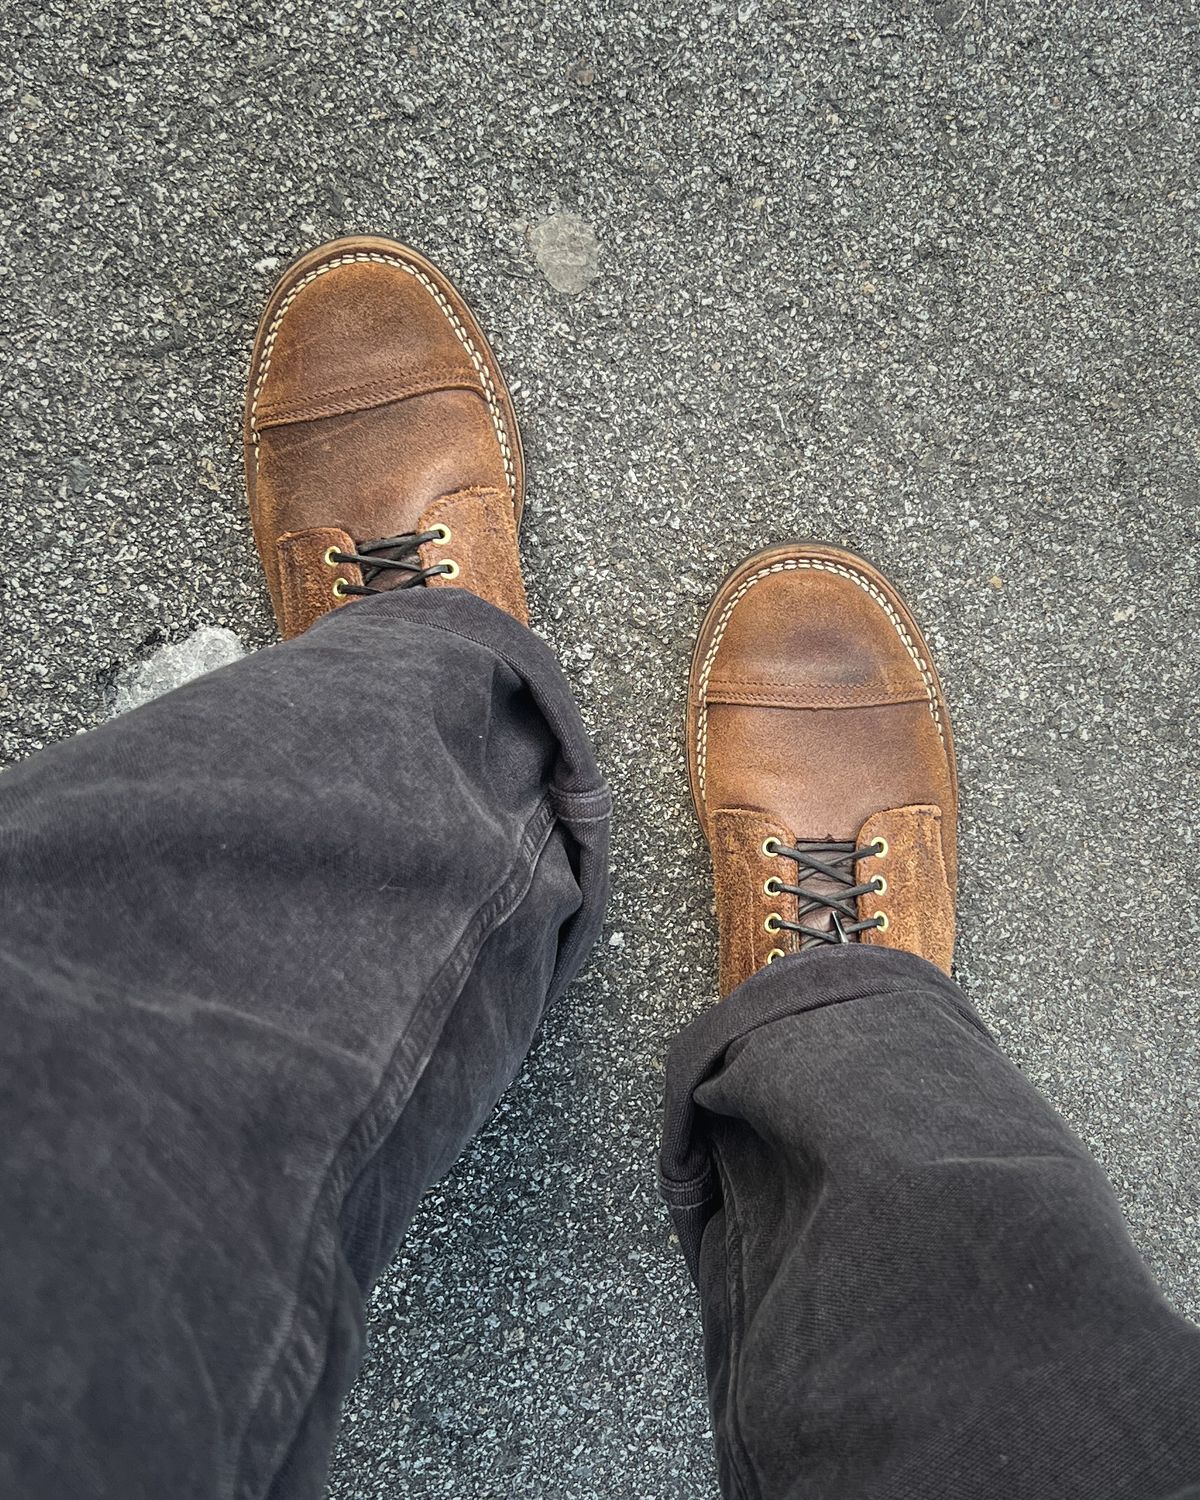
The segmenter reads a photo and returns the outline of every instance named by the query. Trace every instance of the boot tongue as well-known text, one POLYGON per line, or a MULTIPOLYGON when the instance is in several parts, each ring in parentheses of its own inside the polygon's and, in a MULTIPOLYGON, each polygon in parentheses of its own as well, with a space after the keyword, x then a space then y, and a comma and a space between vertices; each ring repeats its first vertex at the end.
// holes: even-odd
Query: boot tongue
MULTIPOLYGON (((843 858, 855 849, 855 843, 821 839, 796 840, 794 848, 845 873, 850 879, 841 880, 798 863, 795 878, 789 882, 801 888, 805 894, 798 898, 800 911, 799 920, 803 926, 816 931, 830 933, 838 942, 858 942, 858 934, 843 931, 856 919, 837 912, 825 904, 805 912, 809 900, 838 899, 855 883, 853 864, 843 858)), ((801 937, 801 946, 807 946, 816 940, 801 937)))
POLYGON ((401 587, 412 587, 424 581, 417 577, 422 566, 417 538, 425 534, 421 530, 407 535, 387 537, 356 543, 356 549, 360 555, 373 559, 373 563, 360 564, 364 583, 377 592, 387 591, 401 587), (394 566, 398 562, 408 566, 394 566))

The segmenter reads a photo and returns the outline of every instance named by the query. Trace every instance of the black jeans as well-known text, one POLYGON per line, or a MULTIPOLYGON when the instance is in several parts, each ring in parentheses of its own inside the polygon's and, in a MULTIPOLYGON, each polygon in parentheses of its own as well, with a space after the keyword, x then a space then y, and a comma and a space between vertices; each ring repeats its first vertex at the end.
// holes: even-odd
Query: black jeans
MULTIPOLYGON (((316 1500, 343 1395, 361 1357, 364 1295, 394 1250, 421 1194, 454 1160, 518 1067, 542 1014, 573 975, 599 927, 604 898, 609 800, 561 676, 534 636, 468 594, 411 590, 350 606, 291 643, 254 656, 5 773, 0 789, 0 1497, 316 1500)), ((1167 1496, 1200 1475, 1200 1334, 1164 1306, 1127 1239, 1108 1186, 1060 1121, 1001 1058, 950 983, 906 957, 858 950, 783 962, 693 1024, 672 1056, 663 1180, 702 1295, 716 1432, 726 1492, 741 1496, 1167 1496)))
POLYGON ((1137 1253, 1106 1177, 1063 1121, 1002 1055, 957 986, 932 966, 907 954, 851 945, 792 956, 757 975, 684 1031, 670 1057, 661 1185, 702 1298, 710 1395, 723 1492, 740 1500, 934 1500, 1139 1500, 1200 1494, 1187 1486, 1200 1480, 1200 1330, 1169 1308, 1137 1253))

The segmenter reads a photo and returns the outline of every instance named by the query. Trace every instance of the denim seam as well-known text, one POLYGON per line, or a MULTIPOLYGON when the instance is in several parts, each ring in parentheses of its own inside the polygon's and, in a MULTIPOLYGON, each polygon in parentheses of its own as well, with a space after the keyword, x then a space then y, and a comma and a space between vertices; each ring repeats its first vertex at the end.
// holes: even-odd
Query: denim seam
POLYGON ((738 1500, 750 1500, 759 1493, 750 1456, 743 1438, 738 1414, 740 1354, 745 1323, 744 1313, 746 1297, 740 1225, 735 1196, 729 1186, 718 1151, 714 1151, 718 1174, 725 1189, 722 1194, 726 1217, 725 1233, 726 1273, 724 1278, 729 1330, 728 1384, 725 1405, 729 1427, 728 1446, 731 1474, 736 1484, 738 1500))
POLYGON ((677 1208, 697 1207, 712 1198, 713 1174, 711 1169, 707 1169, 702 1176, 679 1185, 660 1182, 660 1193, 670 1207, 677 1208))
POLYGON ((607 816, 611 809, 611 795, 607 786, 601 786, 586 790, 562 789, 552 786, 549 795, 560 815, 581 821, 592 821, 607 816), (593 814, 587 813, 581 809, 589 808, 594 803, 598 810, 593 814), (563 810, 569 808, 576 804, 583 805, 579 812, 563 810))
MULTIPOLYGON (((403 1109, 403 1101, 395 1099, 397 1062, 419 1024, 429 1022, 435 1001, 450 1002, 470 974, 470 956, 512 915, 526 895, 536 872, 539 856, 555 825, 555 811, 546 795, 526 824, 515 860, 490 897, 480 906, 415 1007, 412 1017, 383 1068, 374 1095, 347 1130, 315 1195, 292 1310, 274 1358, 266 1366, 237 1447, 237 1456, 224 1483, 227 1493, 253 1500, 252 1478, 270 1482, 274 1474, 258 1475, 246 1461, 269 1394, 282 1388, 285 1402, 290 1386, 300 1404, 282 1451, 285 1456, 312 1399, 320 1371, 319 1359, 310 1370, 298 1368, 297 1352, 308 1333, 320 1348, 329 1312, 324 1302, 337 1252, 336 1234, 331 1235, 327 1252, 318 1243, 323 1222, 335 1223, 338 1203, 378 1144, 380 1119, 403 1109)), ((425 1070, 435 1037, 407 1079, 409 1096, 425 1070)))
POLYGON ((586 954, 600 931, 607 902, 609 879, 609 819, 607 815, 592 819, 560 818, 561 823, 578 845, 580 859, 578 877, 581 896, 580 906, 560 935, 555 968, 547 998, 547 1008, 556 1003, 573 976, 578 973, 586 954), (594 828, 590 838, 585 835, 594 828))

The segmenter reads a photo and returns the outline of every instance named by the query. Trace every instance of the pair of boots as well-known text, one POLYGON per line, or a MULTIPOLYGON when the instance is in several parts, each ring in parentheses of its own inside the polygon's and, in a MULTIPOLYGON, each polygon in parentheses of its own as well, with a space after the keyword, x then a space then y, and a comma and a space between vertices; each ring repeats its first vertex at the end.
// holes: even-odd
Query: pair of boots
MULTIPOLYGON (((833 546, 778 546, 747 559, 722 585, 700 629, 688 688, 687 755, 695 809, 712 852, 718 906, 722 994, 727 994, 764 965, 814 945, 856 942, 909 951, 950 972, 954 933, 956 774, 949 717, 931 655, 912 616, 890 583, 864 560, 833 546)), ((318 249, 296 263, 279 282, 259 327, 245 412, 246 477, 255 534, 283 635, 298 635, 322 615, 372 593, 414 586, 467 589, 527 624, 517 538, 525 496, 520 434, 504 378, 476 320, 457 291, 433 265, 403 246, 381 239, 355 237, 318 249)))

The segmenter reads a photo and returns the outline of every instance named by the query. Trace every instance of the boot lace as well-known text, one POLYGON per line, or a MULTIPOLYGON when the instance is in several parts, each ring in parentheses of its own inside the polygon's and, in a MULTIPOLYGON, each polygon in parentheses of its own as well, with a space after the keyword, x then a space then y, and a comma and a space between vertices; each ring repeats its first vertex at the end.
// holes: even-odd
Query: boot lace
POLYGON ((425 567, 416 555, 421 546, 430 543, 442 545, 450 541, 452 532, 448 526, 439 525, 429 530, 354 544, 355 550, 349 553, 332 546, 324 553, 326 566, 353 565, 361 568, 363 583, 358 585, 339 578, 333 584, 334 597, 363 596, 388 591, 374 584, 386 574, 404 574, 399 580, 391 583, 390 588, 402 588, 418 585, 437 575, 456 579, 460 571, 458 563, 450 559, 425 567))
MULTIPOLYGON (((793 848, 772 837, 762 844, 763 853, 793 861, 797 867, 795 884, 771 877, 765 884, 767 894, 794 894, 798 899, 797 921, 786 920, 780 913, 771 913, 764 924, 769 932, 792 931, 800 935, 799 947, 801 951, 819 944, 841 944, 867 929, 886 930, 890 923, 883 912, 865 920, 858 920, 857 897, 870 893, 881 893, 887 889, 886 878, 878 875, 865 882, 858 881, 855 866, 867 856, 882 857, 887 851, 886 841, 879 839, 859 848, 852 842, 799 841, 793 848), (829 926, 810 925, 816 915, 829 912, 829 926)), ((777 948, 771 957, 784 956, 777 948)))

